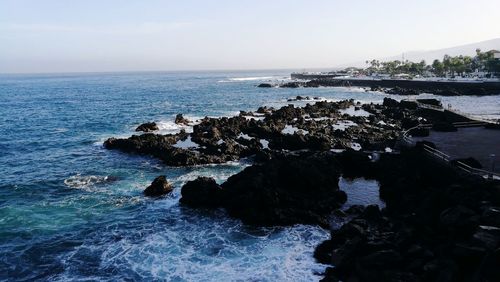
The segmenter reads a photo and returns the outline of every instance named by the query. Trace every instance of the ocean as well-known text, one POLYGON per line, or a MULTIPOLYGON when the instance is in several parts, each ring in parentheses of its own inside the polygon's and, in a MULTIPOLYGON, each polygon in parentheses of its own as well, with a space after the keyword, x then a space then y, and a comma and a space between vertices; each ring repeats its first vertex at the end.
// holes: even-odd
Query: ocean
MULTIPOLYGON (((326 266, 316 263, 312 256, 315 246, 329 237, 329 231, 316 226, 297 225, 290 227, 260 228, 243 225, 239 220, 229 218, 223 210, 190 209, 179 205, 180 189, 185 182, 200 176, 212 176, 220 183, 252 163, 248 160, 224 164, 177 168, 168 167, 153 158, 106 150, 102 145, 108 137, 126 137, 134 134, 135 127, 144 122, 155 121, 160 125, 160 133, 175 133, 182 128, 173 122, 176 114, 183 113, 188 119, 236 115, 241 110, 254 110, 263 105, 278 107, 288 104, 287 99, 299 95, 337 100, 348 99, 379 103, 388 95, 356 88, 287 89, 255 87, 261 82, 287 80, 291 71, 249 71, 221 72, 168 72, 8 75, 0 75, 0 280, 111 280, 224 281, 318 281, 326 266), (145 198, 142 193, 155 177, 164 174, 175 187, 173 194, 157 199, 145 198)), ((439 97, 445 105, 482 118, 500 119, 500 96, 483 97, 439 97)), ((379 203, 376 186, 366 181, 342 181, 342 186, 353 196, 349 203, 379 203)))

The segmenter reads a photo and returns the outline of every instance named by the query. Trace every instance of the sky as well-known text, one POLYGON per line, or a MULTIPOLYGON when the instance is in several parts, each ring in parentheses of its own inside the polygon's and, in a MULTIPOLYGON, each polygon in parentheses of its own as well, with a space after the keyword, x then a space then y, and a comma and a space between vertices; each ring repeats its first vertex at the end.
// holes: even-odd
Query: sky
POLYGON ((392 56, 408 51, 446 48, 500 37, 500 0, 494 0, 392 0, 342 0, 266 0, 237 1, 179 0, 82 0, 78 1, 48 0, 0 0, 0 73, 94 72, 117 71, 279 69, 327 68, 373 58, 392 56))

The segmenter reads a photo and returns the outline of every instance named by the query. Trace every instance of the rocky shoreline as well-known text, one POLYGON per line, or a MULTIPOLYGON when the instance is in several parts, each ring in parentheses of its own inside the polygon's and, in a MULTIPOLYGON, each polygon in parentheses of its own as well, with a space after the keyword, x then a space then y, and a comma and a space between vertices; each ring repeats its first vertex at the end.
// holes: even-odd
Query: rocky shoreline
MULTIPOLYGON (((148 129, 146 134, 132 136, 124 139, 110 138, 104 142, 105 148, 140 154, 153 156, 163 161, 166 165, 177 166, 212 164, 222 163, 252 156, 265 159, 273 151, 317 150, 321 151, 353 149, 358 150, 382 151, 394 149, 402 131, 424 123, 452 126, 452 122, 469 120, 446 111, 442 112, 419 108, 415 102, 401 101, 385 98, 383 105, 356 103, 352 100, 333 102, 321 101, 301 107, 296 107, 292 104, 278 109, 263 107, 254 112, 241 112, 238 116, 217 118, 206 117, 193 126, 193 133, 188 133, 182 129, 180 133, 163 135, 153 133, 148 129)), ((183 125, 187 122, 179 115, 175 120, 183 125)), ((304 100, 299 96, 289 101, 304 100)), ((145 128, 142 124, 139 128, 145 128)))
POLYGON ((370 91, 379 91, 387 94, 404 95, 418 95, 423 93, 427 93, 444 96, 477 96, 500 95, 500 82, 485 82, 481 83, 477 82, 436 81, 410 80, 351 79, 326 78, 317 78, 312 80, 302 81, 295 81, 279 84, 262 83, 257 87, 267 88, 271 87, 290 88, 297 88, 302 87, 306 88, 329 87, 362 87, 370 91))
MULTIPOLYGON (((467 118, 448 113, 418 107, 418 103, 385 98, 383 104, 361 104, 351 100, 328 102, 297 96, 288 102, 311 100, 316 103, 298 107, 291 104, 278 109, 262 107, 253 112, 241 112, 237 117, 205 118, 196 122, 190 133, 183 130, 176 134, 155 134, 152 122, 140 127, 147 133, 123 139, 110 138, 103 143, 106 148, 131 153, 152 156, 171 166, 183 166, 219 163, 250 157, 255 163, 218 185, 214 179, 203 177, 187 182, 181 189, 181 204, 193 208, 223 208, 230 216, 240 219, 246 224, 261 226, 312 224, 331 229, 331 238, 317 247, 315 257, 319 262, 331 265, 324 274, 324 281, 498 281, 499 273, 490 265, 500 264, 500 183, 462 173, 454 167, 427 157, 420 145, 408 149, 400 143, 402 132, 421 124, 448 127, 467 118), (347 200, 347 194, 339 188, 339 177, 375 179, 380 183, 380 196, 387 205, 382 211, 378 206, 354 206, 344 211, 340 209, 347 200), (345 222, 339 229, 332 229, 332 220, 345 222)), ((145 196, 160 196, 172 192, 172 187, 164 176, 159 176, 145 191, 145 196)), ((188 125, 192 122, 178 115, 175 123, 188 125)), ((427 100, 419 102, 440 106, 439 100, 427 100)), ((411 134, 426 134, 417 130, 411 134)))

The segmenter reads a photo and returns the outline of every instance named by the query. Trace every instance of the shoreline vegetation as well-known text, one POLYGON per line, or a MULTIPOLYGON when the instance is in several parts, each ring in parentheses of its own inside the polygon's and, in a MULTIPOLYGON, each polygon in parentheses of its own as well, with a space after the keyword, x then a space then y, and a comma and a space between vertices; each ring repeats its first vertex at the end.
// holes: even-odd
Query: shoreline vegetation
POLYGON ((388 94, 407 95, 418 95, 424 93, 428 93, 445 96, 473 95, 478 96, 500 94, 500 51, 494 50, 483 52, 478 48, 474 57, 460 55, 453 57, 445 55, 442 61, 436 59, 429 65, 424 61, 419 62, 401 61, 397 60, 393 61, 381 62, 377 60, 367 61, 368 68, 355 68, 351 67, 337 72, 309 73, 292 73, 291 77, 294 81, 279 84, 263 83, 257 86, 265 88, 274 87, 292 88, 305 87, 348 87, 352 86, 365 87, 367 91, 380 91, 388 94))
MULTIPOLYGON (((291 104, 278 109, 261 107, 254 112, 242 112, 234 117, 211 118, 191 121, 178 114, 175 123, 192 126, 192 132, 182 131, 176 134, 156 135, 157 125, 153 122, 145 123, 136 129, 145 133, 127 138, 110 138, 104 142, 105 148, 129 153, 154 156, 170 166, 186 166, 219 163, 249 158, 253 164, 220 184, 208 177, 199 177, 182 185, 180 204, 192 208, 223 208, 230 215, 252 226, 282 226, 298 224, 311 224, 330 229, 332 237, 317 246, 314 256, 320 262, 330 266, 322 275, 324 281, 500 281, 500 272, 496 269, 500 261, 500 181, 466 173, 452 163, 443 163, 425 153, 424 147, 436 145, 423 141, 411 146, 401 142, 404 130, 415 136, 427 136, 430 130, 418 125, 431 125, 434 131, 455 131, 456 122, 471 122, 468 118, 443 109, 439 100, 398 101, 385 97, 383 104, 362 104, 353 100, 334 102, 322 101, 318 98, 310 98, 311 103, 299 108, 291 104), (387 206, 382 209, 375 205, 350 207, 346 210, 341 208, 347 199, 346 193, 339 188, 339 177, 350 179, 363 178, 376 180, 380 185, 380 196, 387 206), (433 105, 429 109, 420 104, 433 105), (342 222, 341 226, 331 224, 335 222, 342 222)), ((147 197, 160 197, 172 191, 172 186, 164 176, 158 176, 144 192, 147 197)), ((304 100, 298 97, 288 101, 304 100)))

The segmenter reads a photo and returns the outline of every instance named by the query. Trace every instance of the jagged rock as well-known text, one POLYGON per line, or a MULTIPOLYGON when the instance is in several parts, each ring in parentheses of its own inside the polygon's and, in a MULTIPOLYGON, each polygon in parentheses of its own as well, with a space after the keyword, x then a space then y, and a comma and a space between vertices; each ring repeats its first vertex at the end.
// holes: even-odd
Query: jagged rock
POLYGON ((332 159, 313 155, 300 157, 288 156, 284 158, 272 159, 262 165, 254 165, 231 177, 222 185, 225 199, 224 205, 231 215, 241 219, 247 223, 259 225, 286 225, 300 223, 327 225, 327 215, 346 201, 346 194, 338 189, 338 175, 332 159))
POLYGON ((184 118, 182 114, 177 114, 175 118, 175 124, 177 124, 188 125, 191 121, 185 118, 184 118))
POLYGON ((139 131, 148 132, 159 130, 159 129, 156 123, 154 122, 148 122, 140 125, 135 129, 135 131, 139 131))
POLYGON ((383 100, 383 106, 389 107, 393 108, 391 107, 397 107, 399 106, 399 102, 398 101, 391 98, 389 98, 385 97, 383 100))
POLYGON ((258 85, 258 87, 263 88, 272 88, 273 86, 271 84, 267 83, 262 83, 258 85))
POLYGON ((216 182, 213 178, 205 177, 199 177, 195 180, 187 182, 182 188, 181 191, 182 198, 180 200, 181 203, 194 207, 216 207, 221 205, 222 201, 222 191, 220 186, 216 182))
POLYGON ((153 197, 155 196, 159 196, 164 195, 169 193, 173 190, 173 186, 167 181, 166 176, 162 175, 155 178, 151 185, 147 187, 144 191, 144 195, 153 197))

